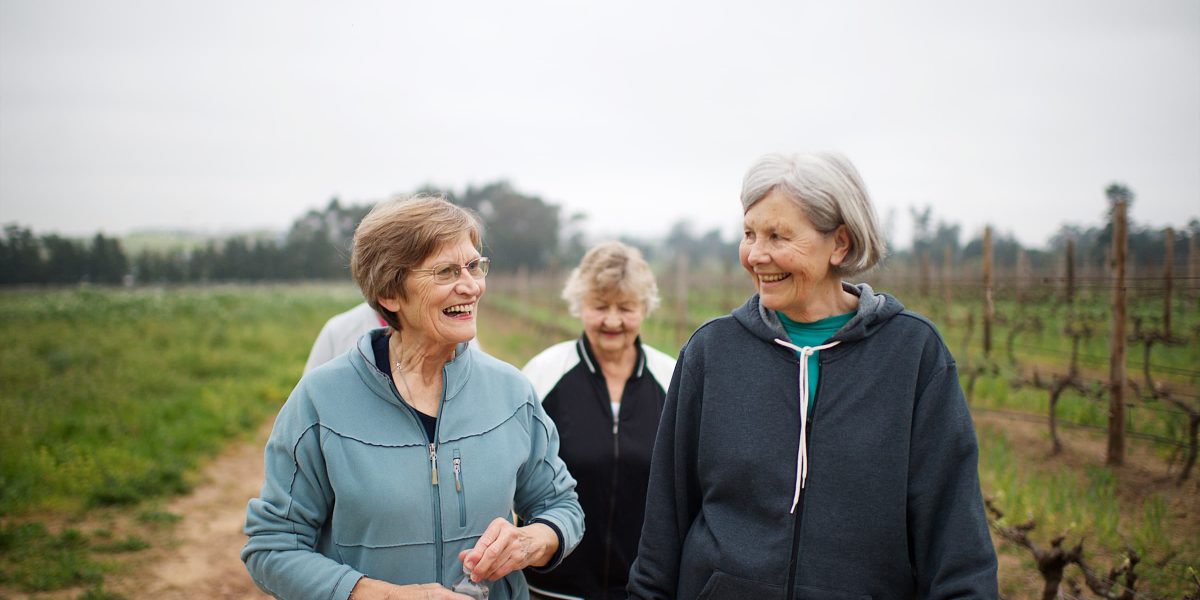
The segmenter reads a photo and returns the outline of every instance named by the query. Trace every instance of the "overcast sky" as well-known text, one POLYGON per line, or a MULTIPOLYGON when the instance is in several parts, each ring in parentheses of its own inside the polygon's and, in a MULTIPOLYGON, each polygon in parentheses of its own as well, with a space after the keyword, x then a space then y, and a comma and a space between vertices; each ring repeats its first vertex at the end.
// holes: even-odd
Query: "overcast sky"
POLYGON ((1039 246, 1063 223, 1097 224, 1105 208, 1103 189, 1117 180, 1137 193, 1131 216, 1142 224, 1182 226, 1200 214, 1200 3, 1195 0, 1011 0, 1004 2, 696 2, 309 2, 0 0, 0 223, 16 222, 42 232, 121 234, 148 227, 218 230, 285 227, 303 212, 338 196, 347 202, 374 201, 430 183, 456 189, 505 177, 519 189, 588 215, 587 229, 595 235, 664 233, 678 219, 738 234, 740 178, 751 161, 764 152, 836 149, 847 154, 863 174, 882 217, 891 214, 897 243, 909 239, 908 206, 930 204, 937 218, 960 223, 968 236, 988 223, 1039 246))

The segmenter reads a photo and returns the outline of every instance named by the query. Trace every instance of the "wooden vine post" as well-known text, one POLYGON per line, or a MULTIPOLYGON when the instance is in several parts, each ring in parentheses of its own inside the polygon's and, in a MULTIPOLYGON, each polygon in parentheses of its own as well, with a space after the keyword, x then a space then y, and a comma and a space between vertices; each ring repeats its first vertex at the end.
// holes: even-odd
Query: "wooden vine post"
POLYGON ((983 335, 983 351, 985 360, 990 358, 992 339, 992 323, 994 316, 994 308, 992 291, 993 283, 992 227, 989 225, 985 227, 983 239, 983 274, 984 296, 983 335))
POLYGON ((1065 300, 1069 309, 1073 308, 1075 292, 1075 261, 1074 257, 1075 249, 1075 244, 1074 239, 1068 239, 1066 249, 1066 278, 1065 300))
POLYGON ((947 244, 943 249, 943 263, 941 283, 942 283, 943 300, 945 308, 946 321, 949 322, 951 317, 952 301, 952 295, 950 278, 952 270, 952 248, 947 244))
POLYGON ((1126 385, 1126 285, 1127 231, 1126 212, 1130 192, 1122 186, 1113 185, 1108 188, 1109 199, 1113 200, 1112 266, 1113 276, 1112 305, 1112 326, 1109 381, 1110 387, 1110 398, 1106 463, 1111 466, 1124 465, 1124 428, 1125 420, 1124 393, 1126 385))
POLYGON ((1164 271, 1164 295, 1163 318, 1163 328, 1162 333, 1164 338, 1171 339, 1171 317, 1173 286, 1174 249, 1175 241, 1175 232, 1173 228, 1169 227, 1165 230, 1166 243, 1166 247, 1164 271))

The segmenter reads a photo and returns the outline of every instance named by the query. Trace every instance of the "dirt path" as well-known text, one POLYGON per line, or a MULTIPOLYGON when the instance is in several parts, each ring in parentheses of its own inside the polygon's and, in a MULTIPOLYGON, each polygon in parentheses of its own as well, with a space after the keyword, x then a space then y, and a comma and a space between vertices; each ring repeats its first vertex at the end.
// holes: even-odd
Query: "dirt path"
POLYGON ((106 581, 105 589, 133 598, 180 599, 190 598, 255 599, 270 598, 256 588, 239 557, 239 551, 246 541, 242 531, 247 501, 258 494, 263 476, 263 447, 271 429, 269 421, 252 440, 234 443, 202 470, 200 482, 191 494, 175 499, 164 509, 182 517, 173 529, 144 556, 139 556, 128 573, 111 576, 106 581))

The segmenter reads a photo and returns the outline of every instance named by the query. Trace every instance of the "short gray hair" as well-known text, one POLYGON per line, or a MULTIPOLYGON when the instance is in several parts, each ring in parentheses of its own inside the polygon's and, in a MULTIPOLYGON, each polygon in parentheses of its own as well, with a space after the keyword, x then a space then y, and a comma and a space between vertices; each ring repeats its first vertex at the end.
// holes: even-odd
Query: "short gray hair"
POLYGON ((843 263, 833 270, 840 276, 854 275, 870 269, 878 263, 886 253, 885 240, 863 182, 857 170, 847 158, 838 153, 814 153, 810 154, 768 154, 757 159, 747 171, 743 183, 741 198, 744 213, 778 187, 791 199, 796 202, 815 228, 823 233, 833 232, 839 225, 846 224, 851 240, 851 247, 843 263))
POLYGON ((636 297, 642 304, 647 315, 659 305, 658 290, 654 274, 638 249, 617 241, 599 243, 584 255, 579 266, 572 271, 564 287, 562 298, 567 301, 570 314, 579 318, 581 305, 585 297, 592 294, 622 293, 636 297))

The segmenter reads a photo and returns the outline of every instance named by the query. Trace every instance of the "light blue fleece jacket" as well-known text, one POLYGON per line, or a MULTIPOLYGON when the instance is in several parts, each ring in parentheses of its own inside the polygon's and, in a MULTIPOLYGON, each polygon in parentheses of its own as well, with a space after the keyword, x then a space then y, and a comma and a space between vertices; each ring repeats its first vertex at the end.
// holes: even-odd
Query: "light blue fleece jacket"
MULTIPOLYGON (((279 598, 344 600, 362 575, 403 585, 436 582, 448 586, 463 574, 458 552, 472 547, 494 518, 509 518, 513 512, 527 520, 539 517, 555 524, 562 533, 565 557, 583 536, 583 515, 574 489, 576 484, 558 455, 559 441, 555 426, 543 410, 530 383, 515 368, 463 343, 443 371, 445 385, 434 444, 428 444, 421 424, 373 361, 371 337, 385 334, 381 328, 364 335, 354 349, 305 375, 280 411, 265 450, 266 475, 260 497, 249 501, 245 531, 250 538, 240 554, 257 586, 279 598)), ((491 585, 491 599, 526 598, 529 590, 519 570, 491 585)))

